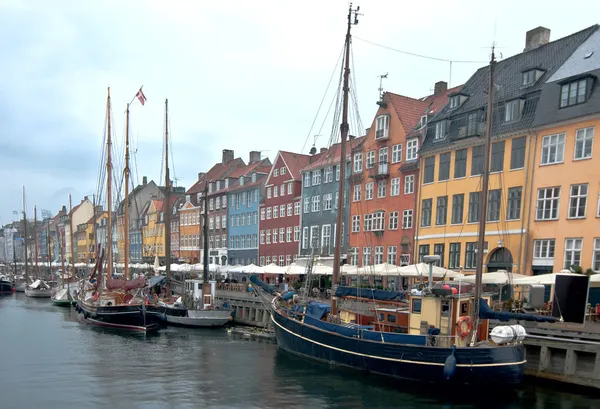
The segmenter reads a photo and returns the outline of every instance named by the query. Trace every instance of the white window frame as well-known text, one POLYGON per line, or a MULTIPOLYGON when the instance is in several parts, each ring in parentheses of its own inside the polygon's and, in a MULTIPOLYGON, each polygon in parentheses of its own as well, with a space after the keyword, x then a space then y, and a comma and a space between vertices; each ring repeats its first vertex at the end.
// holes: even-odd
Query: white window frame
POLYGON ((397 144, 392 146, 392 163, 400 163, 402 160, 402 144, 397 144))
POLYGON ((587 209, 587 201, 589 189, 588 188, 588 183, 582 184, 574 184, 570 186, 569 193, 570 193, 568 215, 568 219, 581 219, 586 217, 587 209), (572 211, 575 210, 576 214, 572 217, 572 211), (580 210, 583 208, 583 214, 580 214, 580 210))
POLYGON ((384 114, 385 115, 380 115, 376 117, 376 131, 375 138, 376 140, 388 138, 389 136, 390 115, 384 114))
POLYGON ((406 141, 406 161, 417 160, 418 158, 418 138, 413 138, 406 141))
POLYGON ((377 182, 377 197, 380 198, 384 198, 386 197, 387 189, 387 181, 386 179, 382 179, 377 182))
POLYGON ((361 200, 361 189, 362 185, 358 184, 357 184, 353 186, 353 202, 360 202, 361 200))
POLYGON ((358 173, 362 172, 363 168, 363 163, 362 152, 358 152, 354 154, 353 161, 353 173, 358 173))
POLYGON ((406 175, 404 179, 404 194, 413 194, 414 192, 414 175, 406 175))
POLYGON ((594 238, 594 243, 592 259, 592 269, 596 272, 600 272, 600 238, 594 238), (598 268, 593 268, 596 267, 598 268))
POLYGON ((356 233, 360 232, 360 215, 353 215, 352 218, 352 233, 356 233))
POLYGON ((372 200, 374 195, 374 184, 373 182, 369 182, 365 184, 365 200, 372 200))
POLYGON ((399 218, 399 212, 397 211, 393 211, 389 213, 389 217, 388 230, 398 230, 399 218))
POLYGON ((583 242, 583 238, 566 238, 565 241, 565 246, 563 264, 563 268, 570 269, 570 265, 580 265, 581 267, 582 256, 583 242), (577 258, 579 259, 576 264, 577 258))
POLYGON ((368 151, 366 157, 366 163, 365 165, 366 169, 370 169, 374 167, 375 165, 375 150, 370 150, 372 151, 368 151))
POLYGON ((400 194, 400 177, 396 177, 391 179, 390 188, 390 196, 399 196, 400 194))
POLYGON ((589 128, 576 129, 576 135, 574 149, 574 160, 592 159, 593 147, 594 135, 595 127, 587 127, 589 128), (581 156, 579 157, 577 156, 578 150, 578 145, 581 145, 581 156), (586 149, 589 144, 589 155, 585 156, 586 149))
POLYGON ((402 229, 406 230, 407 229, 412 229, 413 223, 413 211, 412 209, 408 209, 403 211, 402 229))
POLYGON ((547 187, 545 188, 539 188, 537 193, 536 208, 535 220, 558 220, 559 216, 560 202, 560 195, 561 187, 547 187), (539 217, 539 213, 540 205, 542 205, 544 210, 546 210, 547 206, 550 211, 552 216, 552 213, 555 212, 555 217, 543 217, 539 217), (547 205, 549 202, 549 208, 547 205), (541 196, 542 192, 544 194, 541 196))
POLYGON ((550 165, 555 164, 564 163, 564 156, 566 133, 560 133, 558 134, 547 135, 542 138, 542 147, 541 152, 540 165, 550 165), (552 155, 554 157, 552 160, 552 155))

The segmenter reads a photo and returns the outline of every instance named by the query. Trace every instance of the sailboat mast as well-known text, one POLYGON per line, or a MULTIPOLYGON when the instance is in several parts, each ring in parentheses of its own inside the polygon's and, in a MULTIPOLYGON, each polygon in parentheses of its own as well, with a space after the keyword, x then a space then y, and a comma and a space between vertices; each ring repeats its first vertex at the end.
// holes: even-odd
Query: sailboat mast
POLYGON ((34 206, 34 224, 33 228, 34 248, 34 257, 35 263, 36 279, 40 278, 39 277, 38 253, 37 250, 37 209, 35 205, 34 206))
MULTIPOLYGON (((61 254, 61 274, 60 276, 61 280, 61 284, 64 284, 64 279, 66 271, 65 269, 64 256, 64 248, 66 240, 65 239, 65 234, 64 230, 62 236, 60 239, 59 246, 61 254)), ((67 280, 68 283, 71 280, 67 280)))
POLYGON ((74 239, 75 233, 73 221, 73 215, 72 200, 70 192, 69 194, 69 215, 70 213, 69 219, 71 235, 70 239, 71 249, 71 260, 72 262, 71 267, 72 265, 71 273, 72 277, 76 277, 75 270, 75 241, 74 239))
POLYGON ((107 225, 107 230, 106 234, 107 238, 107 263, 106 274, 108 279, 112 275, 113 269, 112 224, 112 206, 111 202, 112 194, 112 161, 111 152, 112 148, 111 131, 111 112, 110 87, 108 88, 107 107, 107 160, 106 164, 107 178, 107 199, 106 197, 108 214, 107 225))
POLYGON ((166 285, 167 295, 170 296, 170 280, 171 250, 170 207, 170 195, 171 191, 169 169, 169 135, 168 128, 169 130, 168 113, 168 99, 165 99, 165 188, 166 190, 163 208, 164 232, 165 238, 164 243, 166 279, 166 285))
POLYGON ((94 260, 96 263, 97 259, 98 250, 97 247, 97 219, 96 206, 95 195, 93 195, 93 224, 94 222, 93 229, 93 243, 94 245, 93 250, 94 248, 93 253, 94 260))
POLYGON ((204 196, 203 211, 204 211, 203 218, 203 283, 207 283, 209 274, 209 261, 208 252, 209 248, 208 241, 208 185, 209 181, 207 179, 205 182, 204 196))
POLYGON ((50 235, 50 216, 49 218, 47 213, 46 215, 46 223, 47 227, 46 240, 47 253, 48 263, 48 274, 52 275, 51 274, 51 256, 50 235))
POLYGON ((25 192, 25 187, 23 186, 23 214, 24 236, 24 260, 25 274, 25 278, 26 284, 28 281, 28 260, 27 251, 28 243, 27 220, 26 215, 25 192))
POLYGON ((130 104, 128 102, 126 110, 126 129, 125 152, 124 182, 125 186, 124 207, 124 274, 125 280, 129 280, 129 197, 129 176, 130 172, 129 165, 129 108, 130 104))
MULTIPOLYGON (((348 116, 348 103, 349 87, 350 65, 349 67, 351 36, 352 16, 353 12, 358 12, 359 7, 355 10, 352 9, 352 4, 350 4, 347 19, 347 30, 345 42, 345 62, 343 84, 343 99, 342 122, 340 126, 341 131, 340 174, 338 192, 338 209, 337 220, 335 228, 335 244, 332 283, 332 314, 337 317, 337 299, 335 292, 339 281, 341 257, 341 253, 343 238, 343 212, 344 204, 345 182, 346 158, 346 143, 349 131, 348 116)), ((357 25, 357 19, 353 22, 357 25)))
POLYGON ((491 146, 491 139, 493 119, 493 105, 494 75, 495 59, 494 48, 492 47, 490 63, 488 91, 488 99, 486 117, 486 129, 484 143, 484 151, 482 175, 482 190, 480 200, 481 205, 478 234, 475 289, 474 290, 474 304, 472 321, 476 324, 473 331, 473 337, 471 343, 472 345, 476 341, 479 322, 479 302, 482 290, 482 279, 484 259, 485 229, 486 225, 488 200, 489 178, 489 166, 491 146))

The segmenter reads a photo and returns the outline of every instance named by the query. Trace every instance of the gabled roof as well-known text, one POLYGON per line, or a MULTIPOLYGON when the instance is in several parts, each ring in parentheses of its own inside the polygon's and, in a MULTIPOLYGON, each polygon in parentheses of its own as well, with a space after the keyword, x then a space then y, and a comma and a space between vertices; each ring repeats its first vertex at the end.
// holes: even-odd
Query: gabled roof
MULTIPOLYGON (((583 30, 533 49, 499 61, 495 64, 494 81, 495 87, 494 98, 495 104, 494 111, 493 134, 501 134, 514 132, 531 127, 535 113, 540 91, 543 85, 589 35, 596 30, 597 26, 593 26, 583 30), (520 119, 515 121, 504 122, 503 107, 506 102, 522 97, 525 101, 520 119), (534 84, 526 86, 522 86, 522 73, 533 68, 541 69, 544 73, 534 84)), ((433 147, 434 141, 434 123, 445 119, 449 119, 457 123, 452 123, 447 137, 440 141, 435 141, 435 146, 443 146, 458 138, 458 127, 464 125, 466 113, 481 111, 487 108, 489 73, 489 65, 477 70, 463 86, 461 93, 467 95, 466 99, 459 107, 450 109, 448 104, 428 124, 427 137, 420 151, 433 147)))
MULTIPOLYGON (((307 166, 311 161, 318 160, 322 155, 322 153, 318 153, 314 155, 307 155, 285 151, 279 151, 274 161, 273 162, 273 166, 275 166, 278 158, 281 158, 285 165, 287 169, 288 173, 293 180, 301 180, 301 170, 307 166)), ((272 168, 267 179, 266 183, 269 183, 272 176, 273 170, 272 168)))
MULTIPOLYGON (((341 143, 337 143, 330 146, 330 148, 324 152, 322 152, 320 157, 300 170, 302 172, 308 171, 326 166, 338 165, 340 161, 341 151, 341 143)), ((350 160, 353 150, 363 143, 366 137, 365 135, 360 137, 348 140, 346 147, 346 154, 347 160, 350 160)))
POLYGON ((215 164, 212 168, 195 183, 190 187, 186 193, 186 195, 193 195, 198 193, 204 190, 207 181, 212 181, 222 179, 227 176, 236 169, 241 166, 245 166, 244 162, 240 157, 224 163, 219 163, 215 164))

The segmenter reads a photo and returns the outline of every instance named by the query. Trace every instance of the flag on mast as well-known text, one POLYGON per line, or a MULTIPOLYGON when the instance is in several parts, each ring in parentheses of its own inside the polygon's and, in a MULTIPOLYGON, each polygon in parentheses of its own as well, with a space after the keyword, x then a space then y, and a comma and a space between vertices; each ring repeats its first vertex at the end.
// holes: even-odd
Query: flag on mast
POLYGON ((146 98, 142 90, 142 88, 140 88, 136 95, 136 96, 142 105, 144 106, 146 99, 146 98))

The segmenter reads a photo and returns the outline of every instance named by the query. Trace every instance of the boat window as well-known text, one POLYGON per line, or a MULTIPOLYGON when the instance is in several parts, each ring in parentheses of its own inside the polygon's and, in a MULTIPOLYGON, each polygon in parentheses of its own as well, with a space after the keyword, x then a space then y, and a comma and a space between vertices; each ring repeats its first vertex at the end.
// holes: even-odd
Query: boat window
POLYGON ((448 301, 443 301, 442 304, 441 312, 443 317, 447 317, 449 316, 449 312, 450 306, 448 301))
POLYGON ((396 316, 392 314, 388 314, 388 322, 395 323, 396 321, 396 316))
POLYGON ((412 313, 416 313, 419 314, 421 313, 421 309, 422 301, 421 299, 416 298, 412 300, 412 313))
POLYGON ((468 303, 466 302, 462 303, 461 302, 460 312, 461 310, 460 315, 468 315, 469 313, 468 303))
POLYGON ((379 313, 378 315, 378 319, 380 322, 385 320, 385 317, 383 313, 379 313))

